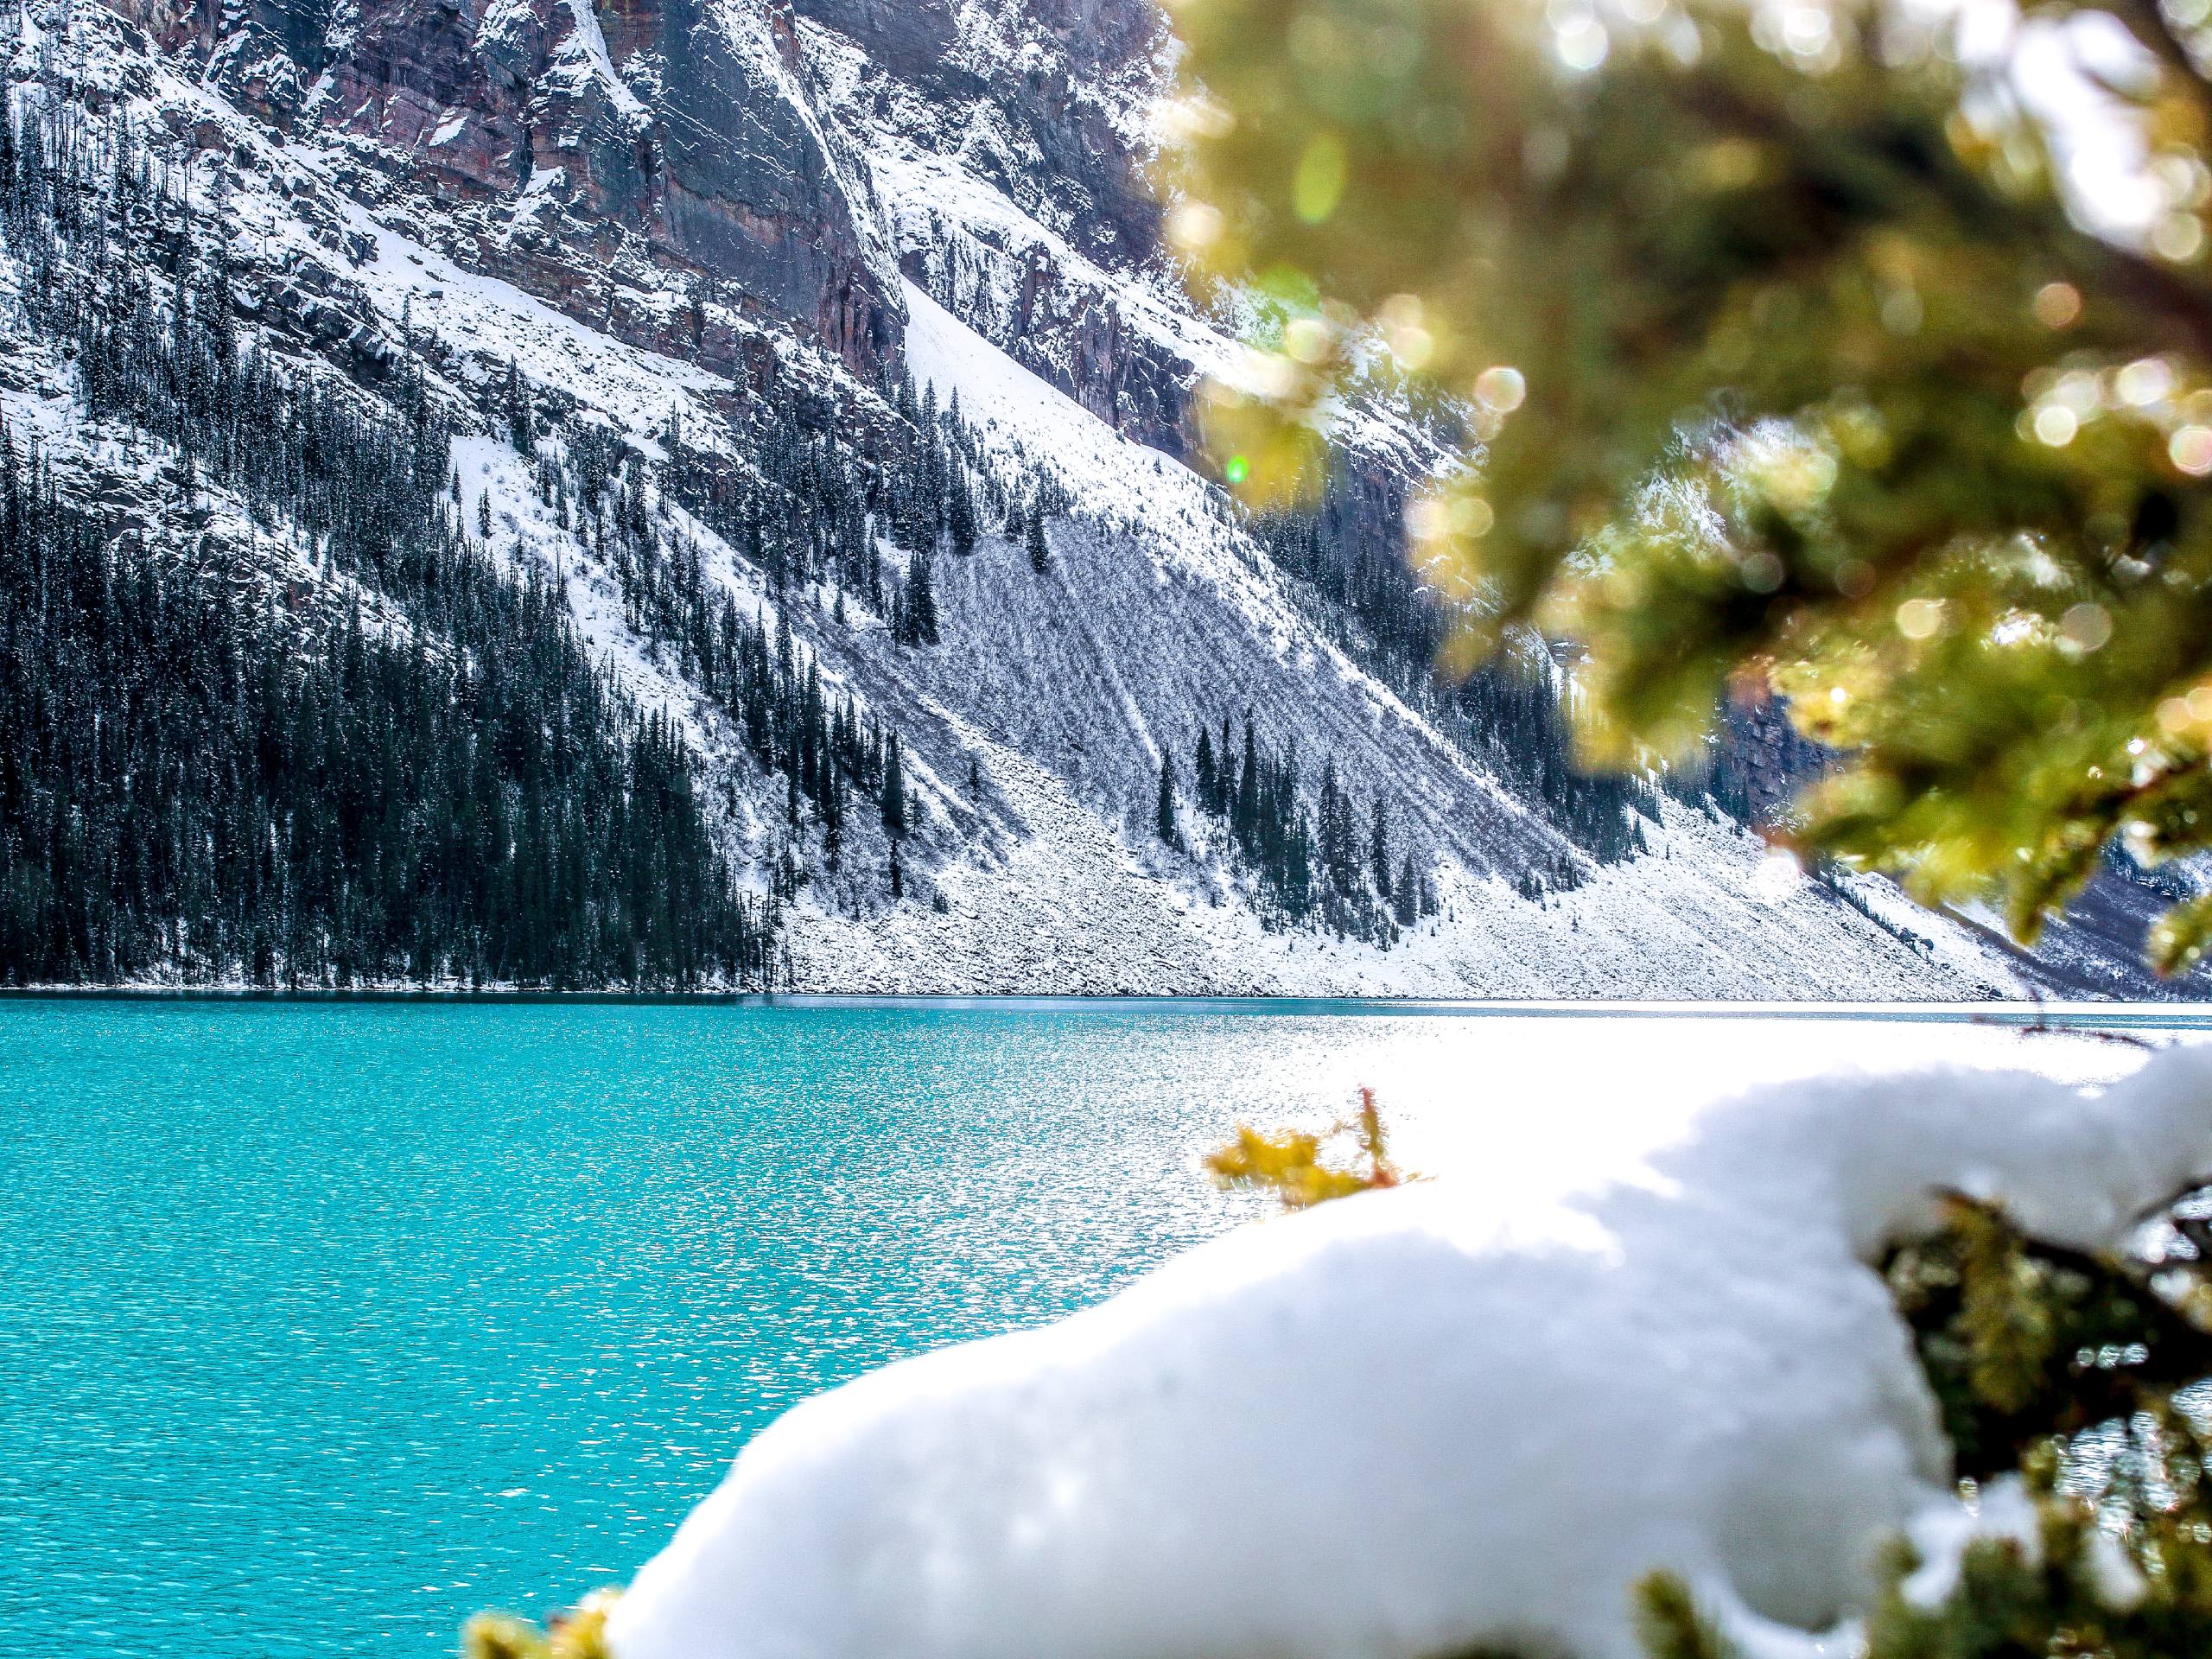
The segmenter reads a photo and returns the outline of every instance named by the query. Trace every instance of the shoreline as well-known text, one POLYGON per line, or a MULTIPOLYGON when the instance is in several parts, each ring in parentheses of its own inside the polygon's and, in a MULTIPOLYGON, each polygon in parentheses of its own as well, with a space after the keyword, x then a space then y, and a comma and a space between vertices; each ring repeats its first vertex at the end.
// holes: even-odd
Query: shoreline
POLYGON ((1118 994, 918 994, 584 990, 556 991, 510 988, 371 987, 278 989, 245 987, 110 985, 0 988, 0 1003, 137 1001, 332 1004, 575 1006, 690 1006, 792 1011, 877 1009, 925 1012, 1234 1014, 1548 1019, 1804 1020, 1987 1024, 2024 1030, 2078 1027, 2212 1032, 2212 1002, 1986 1001, 1771 1001, 1187 995, 1118 994))

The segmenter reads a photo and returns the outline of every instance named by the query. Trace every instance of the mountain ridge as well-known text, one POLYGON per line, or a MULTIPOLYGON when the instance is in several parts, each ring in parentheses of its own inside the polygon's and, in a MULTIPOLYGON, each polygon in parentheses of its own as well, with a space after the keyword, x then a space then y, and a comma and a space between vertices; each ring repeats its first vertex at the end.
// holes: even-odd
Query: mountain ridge
MULTIPOLYGON (((1594 858, 1539 797, 1498 770, 1467 707, 1370 647, 1374 617, 1328 597, 1184 461, 1193 386, 1236 365, 1234 341, 1175 295, 1141 185, 1141 109, 1166 67, 1159 19, 1135 0, 981 5, 434 0, 315 10, 268 0, 221 12, 114 0, 18 13, 10 52, 17 109, 73 128, 86 156, 131 142, 200 216, 148 235, 148 255, 223 286, 230 320, 155 310, 237 331, 287 375, 436 405, 454 424, 449 533, 517 578, 544 581, 620 694, 681 740, 731 880, 768 908, 780 944, 761 981, 807 990, 1828 997, 2016 995, 2039 971, 1863 879, 1797 880, 1725 815, 1650 793, 1601 798, 1620 833, 1594 858), (1198 798, 1198 732, 1282 784, 1272 806, 1198 798), (1159 816, 1163 761, 1179 795, 1159 816)), ((207 510, 205 486, 176 481, 182 448, 87 419, 81 365, 29 321, 27 265, 11 240, 0 414, 112 523, 157 525, 207 510)), ((1349 412, 1349 445, 1369 482, 1308 538, 1317 560, 1389 551, 1396 505, 1443 447, 1387 390, 1349 412)), ((375 582, 334 569, 269 501, 225 509, 261 589, 302 613, 382 613, 375 582)), ((2137 989, 2099 940, 2069 972, 2137 989)), ((172 976, 238 978, 239 965, 179 959, 172 976)), ((112 219, 114 191, 91 175, 76 188, 112 219)))

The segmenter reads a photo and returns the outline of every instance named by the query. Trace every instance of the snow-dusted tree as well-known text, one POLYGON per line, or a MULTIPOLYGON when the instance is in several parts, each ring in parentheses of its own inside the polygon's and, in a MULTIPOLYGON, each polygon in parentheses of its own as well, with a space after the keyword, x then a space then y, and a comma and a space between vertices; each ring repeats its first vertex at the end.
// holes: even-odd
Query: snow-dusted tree
POLYGON ((1230 813, 1232 830, 1240 839, 1249 840, 1256 836, 1261 818, 1261 767, 1255 718, 1249 709, 1244 721, 1242 763, 1237 773, 1230 813))
POLYGON ((939 614, 934 592, 932 563, 925 548, 910 555, 907 581, 894 599, 890 628, 895 643, 908 646, 933 645, 940 641, 939 614))
POLYGON ((965 467, 955 460, 950 467, 946 518, 948 534, 952 552, 957 556, 966 556, 974 553, 977 535, 977 522, 971 486, 965 467))
POLYGON ((894 733, 887 739, 883 766, 883 776, 879 802, 883 825, 895 843, 905 836, 908 828, 907 804, 900 741, 894 733))
MULTIPOLYGON (((1891 1548, 1861 1642, 1868 1659, 1991 1659, 2062 1655, 2086 1659, 2167 1659, 2212 1651, 2212 1440, 2202 1407, 2189 1402, 2212 1376, 2212 1287, 2204 1272, 2212 1238, 2190 1201, 2163 1224, 2179 1249, 2171 1256, 2092 1252, 2034 1238, 1996 1205, 1955 1195, 1940 1229, 1891 1251, 1885 1266, 1890 1287, 1915 1335, 1920 1363, 1940 1405, 1957 1473, 1994 1510, 2019 1492, 2012 1519, 1989 1524, 1931 1586, 1921 1552, 1900 1540, 1891 1548)), ((1681 1579, 1657 1572, 1637 1586, 1639 1630, 1654 1659, 1743 1659, 1744 1647, 1719 1633, 1681 1579)))
MULTIPOLYGON (((1989 1519, 1940 1544, 1947 1559, 1932 1573, 1923 1547, 1894 1540, 1854 1649, 1865 1659, 2164 1659, 2212 1651, 2212 1425, 2200 1401, 2212 1374, 2212 1206, 2204 1194, 2177 1196, 2137 1248, 2100 1253, 2034 1237, 1997 1205, 1953 1193, 1941 1200, 1939 1224, 1890 1249, 1878 1265, 1912 1336, 1961 1481, 1989 1519)), ((1221 1185, 1261 1190, 1295 1210, 1408 1179, 1390 1160, 1372 1091, 1362 1090, 1362 1111, 1326 1135, 1262 1133, 1246 1126, 1207 1162, 1221 1185), (1329 1161, 1325 1148, 1348 1137, 1360 1162, 1329 1161)), ((1662 1569, 1635 1586, 1636 1628, 1651 1659, 1747 1659, 1757 1650, 1723 1631, 1681 1577, 1662 1569)))
POLYGON ((518 452, 527 458, 536 454, 535 421, 527 387, 516 360, 510 358, 503 389, 502 406, 512 444, 518 452))
POLYGON ((932 561, 926 548, 915 553, 911 560, 906 595, 912 644, 933 645, 940 641, 940 624, 938 607, 935 594, 932 561))

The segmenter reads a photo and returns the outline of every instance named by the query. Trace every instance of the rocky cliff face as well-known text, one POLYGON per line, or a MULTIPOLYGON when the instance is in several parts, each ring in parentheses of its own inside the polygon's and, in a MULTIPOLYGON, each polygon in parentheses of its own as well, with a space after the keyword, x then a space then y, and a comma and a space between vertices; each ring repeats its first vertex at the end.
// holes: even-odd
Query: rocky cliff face
POLYGON ((1169 287, 1159 254, 1159 207, 1145 181, 1145 111, 1166 70, 1165 27, 1150 0, 1029 0, 1029 3, 955 8, 946 0, 802 0, 806 42, 838 120, 874 159, 899 262, 906 274, 1011 355, 1135 441, 1176 456, 1188 453, 1188 392, 1222 344, 1160 295, 1169 287))
POLYGON ((632 343, 702 364, 766 397, 773 391, 762 328, 794 334, 871 381, 902 360, 899 275, 910 277, 1014 357, 1138 442, 1179 457, 1189 452, 1189 391, 1226 346, 1181 308, 1159 257, 1158 207, 1145 182, 1144 111, 1166 67, 1165 26, 1150 0, 1045 0, 961 8, 944 0, 110 0, 224 93, 283 131, 333 146, 355 195, 473 269, 506 279, 575 319, 632 343))
POLYGON ((863 166, 820 118, 804 84, 795 16, 779 0, 369 0, 341 10, 325 0, 260 0, 237 10, 154 0, 114 0, 170 52, 196 60, 213 85, 283 130, 326 142, 351 160, 350 188, 471 267, 509 280, 570 316, 636 344, 760 379, 759 327, 795 333, 870 378, 898 358, 902 321, 893 267, 881 240, 863 166))
MULTIPOLYGON (((930 108, 896 112, 906 131, 938 149, 946 142, 1025 213, 1069 236, 1079 252, 1103 266, 1126 272, 1147 266, 1156 255, 1157 205, 1142 179, 1141 111, 1165 67, 1165 31, 1152 0, 1030 0, 1027 4, 957 8, 947 0, 800 0, 799 13, 857 46, 882 76, 925 99, 930 108)), ((872 100, 878 118, 893 117, 888 95, 872 100)))

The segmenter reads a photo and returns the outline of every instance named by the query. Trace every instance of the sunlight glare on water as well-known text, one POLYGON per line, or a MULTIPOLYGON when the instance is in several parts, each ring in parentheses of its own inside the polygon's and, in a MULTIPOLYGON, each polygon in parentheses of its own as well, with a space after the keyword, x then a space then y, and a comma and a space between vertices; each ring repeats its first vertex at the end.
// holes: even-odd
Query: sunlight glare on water
POLYGON ((1039 1321, 1098 1300, 1146 1268, 1255 1212, 1207 1185, 1198 1159, 1240 1120, 1324 1125, 1367 1083, 1379 1089, 1408 1163, 1526 1189, 1586 1180, 1677 1135, 1694 1103, 1756 1078, 1859 1061, 2024 1063, 2088 1082, 2117 1074, 2138 1057, 2126 1048, 1951 1026, 1771 1020, 1471 1018, 1301 1008, 1259 1012, 1169 1005, 781 1007, 21 1001, 0 1009, 0 1622, 44 1653, 198 1659, 451 1652, 459 1620, 486 1605, 540 1610, 636 1570, 756 1430, 796 1401, 890 1358, 1039 1321))

